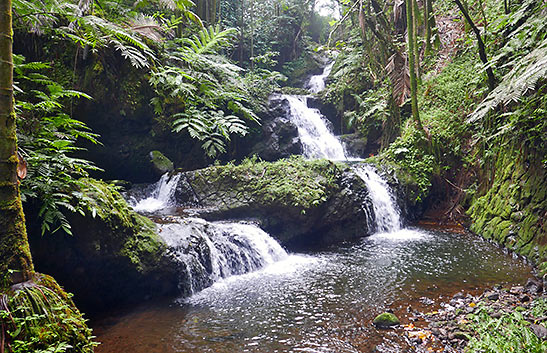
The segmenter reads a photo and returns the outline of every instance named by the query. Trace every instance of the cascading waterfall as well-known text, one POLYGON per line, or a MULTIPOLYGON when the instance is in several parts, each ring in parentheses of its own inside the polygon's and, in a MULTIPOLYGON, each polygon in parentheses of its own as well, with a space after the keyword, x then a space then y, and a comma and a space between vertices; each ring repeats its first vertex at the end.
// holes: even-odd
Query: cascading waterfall
POLYGON ((324 158, 334 160, 346 160, 345 152, 341 143, 332 133, 328 127, 325 117, 320 114, 319 109, 309 108, 307 104, 308 96, 287 95, 282 96, 289 102, 290 112, 290 120, 297 127, 300 139, 304 149, 304 156, 311 159, 320 158, 324 158))
MULTIPOLYGON (((199 218, 184 218, 171 215, 168 219, 170 223, 161 222, 158 226, 160 230, 159 234, 164 239, 180 266, 181 276, 180 286, 185 295, 190 295, 211 285, 220 279, 257 270, 287 257, 287 253, 275 240, 253 223, 243 222, 208 222, 199 218)), ((150 196, 138 201, 133 199, 133 207, 136 211, 148 213, 160 212, 174 205, 173 199, 181 174, 176 174, 172 176, 165 174, 154 186, 150 196)))
POLYGON ((254 271, 286 258, 288 254, 275 240, 255 224, 242 222, 210 222, 197 218, 184 218, 175 223, 161 225, 161 235, 171 249, 178 260, 183 266, 181 276, 184 280, 180 283, 185 294, 192 294, 211 285, 220 279, 235 275, 239 275, 254 271))
MULTIPOLYGON (((308 107, 308 96, 302 95, 282 95, 289 103, 290 110, 288 118, 297 127, 304 150, 304 157, 312 159, 324 158, 332 160, 348 160, 347 155, 343 146, 339 139, 330 131, 328 120, 322 115, 318 109, 308 107)), ((311 77, 306 86, 313 93, 317 93, 321 91, 325 88, 325 79, 330 73, 334 64, 334 62, 326 66, 322 74, 311 77)))
POLYGON ((354 168, 355 173, 365 182, 372 202, 376 220, 376 228, 377 232, 390 233, 399 231, 401 224, 400 215, 395 198, 387 183, 376 171, 371 165, 361 165, 354 168))
MULTIPOLYGON (((324 158, 332 160, 345 160, 349 159, 339 139, 330 132, 326 118, 322 116, 318 109, 309 108, 307 104, 308 96, 284 95, 283 97, 289 102, 290 110, 290 119, 297 127, 304 150, 304 156, 308 158, 324 158)), ((376 231, 382 233, 390 233, 399 231, 401 226, 400 214, 394 197, 387 183, 375 170, 372 166, 362 165, 354 168, 355 173, 364 181, 368 188, 376 220, 376 231)), ((326 66, 322 74, 311 77, 306 87, 313 93, 317 93, 325 89, 325 80, 333 69, 334 62, 326 66)))
POLYGON ((157 211, 172 205, 172 198, 175 192, 175 190, 180 178, 180 174, 176 174, 170 177, 169 173, 165 173, 156 184, 151 195, 144 199, 138 201, 134 200, 132 206, 135 211, 148 213, 157 211))
POLYGON ((330 74, 334 65, 334 61, 333 61, 324 68, 323 72, 319 75, 315 75, 310 78, 306 87, 309 91, 313 93, 318 93, 325 89, 326 84, 325 80, 330 74))

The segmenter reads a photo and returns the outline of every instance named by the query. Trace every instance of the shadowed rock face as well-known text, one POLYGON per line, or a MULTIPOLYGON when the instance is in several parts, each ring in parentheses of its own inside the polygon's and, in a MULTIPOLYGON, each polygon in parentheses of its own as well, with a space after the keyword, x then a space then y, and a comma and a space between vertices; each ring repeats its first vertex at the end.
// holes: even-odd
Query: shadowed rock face
MULTIPOLYGON (((155 224, 148 219, 132 211, 119 193, 108 190, 102 182, 92 181, 93 188, 82 191, 89 197, 99 189, 102 193, 96 196, 96 216, 92 217, 90 213, 85 216, 75 213, 66 215, 71 223, 73 236, 60 232, 41 236, 36 223, 29 222, 31 248, 37 268, 41 271, 56 276, 66 290, 75 294, 74 300, 82 310, 88 313, 97 312, 116 305, 138 303, 150 298, 178 294, 178 280, 177 265, 169 253, 167 245, 159 235, 155 224)), ((29 215, 35 214, 30 207, 26 209, 29 215)))
POLYGON ((365 185, 361 179, 343 166, 327 161, 306 161, 300 158, 274 163, 259 163, 252 166, 211 167, 182 174, 175 195, 178 204, 184 207, 192 208, 191 213, 208 220, 216 220, 232 218, 241 219, 257 219, 261 227, 289 248, 319 246, 369 235, 372 229, 373 216, 371 202, 365 185))
POLYGON ((289 102, 285 99, 280 97, 275 97, 270 100, 268 116, 263 119, 261 140, 252 149, 251 154, 256 154, 262 159, 268 161, 273 161, 288 157, 292 155, 301 155, 303 152, 303 147, 300 140, 297 127, 292 123, 288 117, 290 112, 289 102))

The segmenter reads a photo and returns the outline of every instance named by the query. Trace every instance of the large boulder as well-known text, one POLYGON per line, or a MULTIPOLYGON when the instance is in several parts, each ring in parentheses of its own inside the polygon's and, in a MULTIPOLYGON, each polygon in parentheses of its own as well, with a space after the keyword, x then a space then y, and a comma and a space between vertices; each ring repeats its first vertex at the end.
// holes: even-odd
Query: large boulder
POLYGON ((79 307, 87 312, 99 311, 115 305, 139 302, 151 297, 177 294, 178 278, 176 262, 172 259, 166 244, 158 234, 154 223, 147 218, 133 212, 120 194, 102 182, 86 178, 86 188, 80 190, 88 201, 85 214, 73 213, 67 215, 73 235, 66 234, 60 231, 52 235, 40 236, 34 224, 30 223, 30 242, 34 261, 38 270, 51 274, 71 292, 75 293, 75 300, 79 307))
POLYGON ((289 248, 309 247, 311 245, 321 245, 369 235, 373 229, 373 215, 371 203, 365 184, 362 180, 343 165, 324 160, 308 161, 300 157, 294 157, 271 163, 250 160, 238 165, 215 166, 195 171, 182 173, 175 195, 178 204, 191 209, 191 213, 212 221, 230 218, 258 220, 261 227, 289 248))
POLYGON ((292 123, 288 117, 290 113, 289 101, 281 96, 275 96, 270 99, 268 113, 263 119, 262 131, 260 140, 252 149, 251 154, 254 154, 267 161, 273 161, 288 157, 292 155, 299 155, 303 153, 303 146, 300 140, 297 127, 292 123))

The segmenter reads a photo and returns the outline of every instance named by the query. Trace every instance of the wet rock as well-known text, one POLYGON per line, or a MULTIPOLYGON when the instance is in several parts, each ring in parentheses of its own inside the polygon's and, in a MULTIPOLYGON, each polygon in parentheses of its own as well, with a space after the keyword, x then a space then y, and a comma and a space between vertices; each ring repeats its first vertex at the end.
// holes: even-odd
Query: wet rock
POLYGON ((502 316, 501 312, 493 312, 495 313, 491 313, 490 316, 491 318, 496 319, 500 318, 502 316))
POLYGON ((547 338, 547 327, 546 329, 543 325, 531 324, 529 327, 532 331, 539 339, 543 340, 547 338))
MULTIPOLYGON (((66 290, 75 294, 75 302, 86 312, 95 312, 122 305, 140 303, 148 298, 169 295, 176 295, 178 291, 178 282, 177 265, 170 255, 166 243, 159 235, 156 226, 149 219, 135 213, 128 205, 119 193, 110 189, 102 182, 89 179, 82 179, 83 184, 89 187, 81 190, 87 198, 94 200, 95 216, 72 213, 67 215, 71 225, 73 235, 58 233, 53 237, 43 237, 37 228, 39 224, 29 223, 30 242, 33 250, 33 260, 40 269, 54 275, 63 285, 66 290)), ((27 215, 33 214, 33 209, 26 208, 27 215)))
POLYGON ((182 173, 175 195, 176 203, 182 207, 195 207, 196 216, 212 221, 226 219, 256 219, 261 227, 288 248, 296 250, 313 246, 317 247, 369 235, 372 231, 374 214, 366 185, 362 179, 345 167, 329 161, 307 161, 302 158, 291 158, 276 162, 259 162, 251 164, 216 166, 194 171, 182 173), (309 189, 309 185, 313 185, 313 191, 309 189))
POLYGON ((494 301, 498 300, 499 298, 499 293, 495 292, 486 292, 484 296, 489 300, 494 301))
POLYGON ((268 161, 273 161, 288 157, 292 155, 299 155, 303 153, 303 146, 299 136, 297 127, 289 119, 290 109, 288 100, 282 96, 275 96, 270 100, 269 111, 269 116, 263 120, 261 139, 252 149, 251 154, 256 154, 262 159, 268 161))
POLYGON ((373 324, 375 327, 383 329, 392 327, 400 324, 400 322, 398 318, 394 314, 386 312, 384 312, 376 317, 373 321, 373 324))
POLYGON ((458 299, 463 299, 465 297, 463 293, 461 292, 456 293, 453 297, 453 299, 457 300, 458 299))
POLYGON ((371 146, 367 143, 367 139, 357 132, 353 134, 341 135, 339 138, 343 144, 346 150, 351 156, 362 157, 367 157, 370 153, 375 153, 377 149, 375 146, 371 146))
POLYGON ((533 278, 529 278, 526 283, 525 287, 528 293, 534 294, 536 293, 540 293, 543 291, 543 287, 542 283, 537 280, 533 278))
POLYGON ((523 286, 513 286, 509 291, 510 294, 517 295, 523 292, 524 288, 523 286))
POLYGON ((165 174, 163 173, 169 172, 174 170, 174 163, 159 151, 155 150, 149 153, 150 161, 152 163, 154 172, 159 176, 165 174))
POLYGON ((448 337, 451 340, 469 340, 469 334, 462 331, 456 331, 454 332, 449 334, 448 337))

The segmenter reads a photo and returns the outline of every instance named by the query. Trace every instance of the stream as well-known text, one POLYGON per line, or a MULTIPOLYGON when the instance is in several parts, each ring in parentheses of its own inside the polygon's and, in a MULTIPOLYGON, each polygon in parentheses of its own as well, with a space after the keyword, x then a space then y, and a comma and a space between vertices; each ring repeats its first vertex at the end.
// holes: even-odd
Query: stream
POLYGON ((94 330, 102 344, 96 352, 149 352, 372 352, 376 345, 381 352, 401 352, 408 347, 398 331, 380 331, 371 326, 372 319, 387 308, 392 309, 406 323, 407 307, 433 309, 436 305, 424 305, 429 298, 437 303, 460 291, 476 292, 499 283, 523 284, 530 274, 530 269, 520 261, 513 259, 494 246, 474 236, 410 228, 393 233, 377 234, 355 243, 343 244, 311 254, 294 254, 259 271, 224 279, 186 299, 182 298, 174 302, 156 303, 119 316, 104 319, 94 330))
MULTIPOLYGON (((304 253, 290 253, 254 223, 246 221, 207 222, 198 218, 181 218, 171 215, 171 222, 158 224, 161 235, 181 262, 181 276, 186 282, 185 295, 177 299, 144 304, 129 311, 120 311, 96 320, 93 324, 100 345, 95 351, 99 353, 212 352, 394 352, 413 351, 400 329, 379 331, 370 324, 375 316, 386 310, 392 310, 405 324, 412 320, 414 310, 432 311, 459 291, 479 293, 496 284, 523 284, 531 274, 530 267, 476 236, 437 229, 405 228, 393 194, 386 183, 373 167, 359 163, 353 167, 356 174, 367 184, 376 220, 375 234, 357 241, 338 244, 304 253), (200 251, 189 250, 183 246, 190 243, 200 244, 200 251)), ((306 96, 286 96, 291 108, 291 118, 299 131, 307 158, 348 159, 343 147, 329 129, 327 120, 315 109, 307 108, 306 96)), ((172 206, 172 195, 178 179, 165 175, 146 197, 132 201, 134 209, 140 212, 165 215, 172 206)), ((316 93, 324 87, 325 72, 333 67, 328 66, 319 78, 311 77, 308 87, 316 93)))

